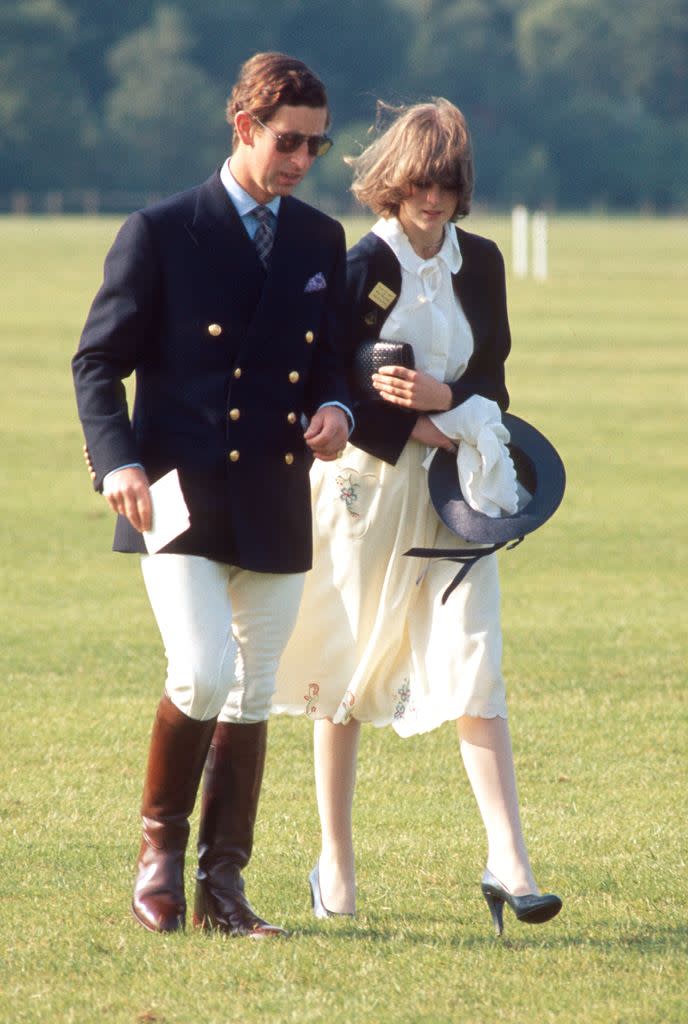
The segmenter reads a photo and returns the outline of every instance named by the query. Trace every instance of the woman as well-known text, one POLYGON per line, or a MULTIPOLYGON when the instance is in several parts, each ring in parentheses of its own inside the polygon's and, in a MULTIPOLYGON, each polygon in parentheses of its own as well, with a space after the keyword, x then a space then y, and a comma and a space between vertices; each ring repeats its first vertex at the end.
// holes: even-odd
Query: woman
POLYGON ((456 720, 463 761, 487 831, 488 857, 482 888, 499 934, 505 901, 522 921, 545 921, 562 907, 558 896, 541 896, 531 869, 521 829, 501 667, 498 572, 495 555, 481 558, 444 606, 440 598, 457 570, 451 562, 433 562, 418 581, 424 565, 402 554, 412 547, 456 548, 457 538, 441 523, 430 503, 425 462, 434 448, 454 449, 461 437, 460 418, 470 401, 508 408, 503 366, 510 348, 503 261, 495 243, 452 226, 469 211, 473 182, 470 138, 462 113, 444 98, 407 108, 353 163, 355 197, 380 217, 372 230, 348 254, 349 337, 354 346, 372 336, 413 345, 416 370, 386 365, 372 379, 380 400, 359 403, 351 442, 335 463, 314 465, 311 477, 314 508, 315 552, 296 628, 281 663, 274 710, 313 717, 317 800, 322 831, 322 852, 309 880, 316 917, 355 912, 355 875, 351 820, 360 724, 390 725, 404 737, 456 720))

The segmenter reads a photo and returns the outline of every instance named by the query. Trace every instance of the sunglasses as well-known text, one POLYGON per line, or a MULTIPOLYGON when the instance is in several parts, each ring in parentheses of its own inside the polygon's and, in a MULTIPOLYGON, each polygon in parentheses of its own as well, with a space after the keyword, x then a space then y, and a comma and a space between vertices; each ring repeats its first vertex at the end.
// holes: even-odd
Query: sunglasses
POLYGON ((279 153, 290 154, 296 152, 306 142, 309 156, 314 157, 322 157, 333 147, 333 141, 326 135, 306 135, 296 132, 278 133, 258 119, 255 115, 251 114, 252 119, 263 128, 270 132, 275 140, 275 148, 279 153))
POLYGON ((428 179, 414 180, 410 182, 411 186, 416 189, 422 191, 428 190, 436 184, 442 189, 448 191, 458 191, 460 187, 460 182, 455 178, 441 178, 439 179, 428 179))

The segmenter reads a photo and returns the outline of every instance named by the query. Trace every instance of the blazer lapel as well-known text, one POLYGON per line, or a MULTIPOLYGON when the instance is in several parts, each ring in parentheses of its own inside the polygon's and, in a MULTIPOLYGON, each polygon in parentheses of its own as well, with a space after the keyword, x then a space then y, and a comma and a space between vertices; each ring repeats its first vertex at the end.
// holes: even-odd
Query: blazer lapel
POLYGON ((199 189, 194 216, 191 222, 186 224, 186 229, 206 261, 210 271, 217 279, 224 294, 230 303, 236 303, 239 308, 254 309, 258 303, 265 278, 265 274, 253 245, 240 218, 221 181, 218 170, 199 189))
POLYGON ((454 290, 460 302, 473 333, 475 350, 482 346, 484 340, 486 316, 489 309, 489 304, 485 302, 485 291, 484 284, 481 280, 480 253, 476 252, 469 237, 461 229, 457 228, 462 257, 462 264, 457 274, 452 277, 454 290))

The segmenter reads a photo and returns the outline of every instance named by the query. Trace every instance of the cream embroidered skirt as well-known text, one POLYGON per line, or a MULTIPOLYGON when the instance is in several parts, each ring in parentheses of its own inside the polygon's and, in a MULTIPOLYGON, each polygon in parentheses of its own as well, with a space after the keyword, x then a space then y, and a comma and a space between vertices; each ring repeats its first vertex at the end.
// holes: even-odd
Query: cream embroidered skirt
POLYGON ((461 716, 507 717, 502 669, 497 555, 481 558, 443 606, 440 598, 460 566, 402 556, 411 547, 458 547, 461 543, 440 521, 430 503, 424 460, 427 448, 410 440, 394 468, 350 444, 337 462, 315 462, 311 474, 314 523, 314 568, 308 573, 296 628, 281 660, 273 706, 275 712, 346 722, 352 717, 379 726, 391 724, 402 737, 422 733, 461 716))

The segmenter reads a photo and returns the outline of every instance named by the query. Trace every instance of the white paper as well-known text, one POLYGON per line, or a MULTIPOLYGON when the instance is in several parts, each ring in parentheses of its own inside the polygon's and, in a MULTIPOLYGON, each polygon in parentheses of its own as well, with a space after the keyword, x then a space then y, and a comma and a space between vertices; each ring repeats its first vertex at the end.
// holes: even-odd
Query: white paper
POLYGON ((190 527, 190 516, 181 488, 177 471, 175 468, 150 486, 150 492, 152 503, 152 528, 143 534, 147 550, 152 555, 190 527))

